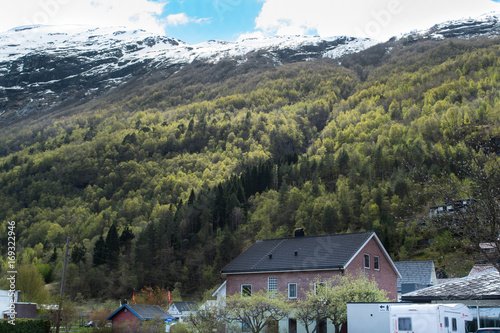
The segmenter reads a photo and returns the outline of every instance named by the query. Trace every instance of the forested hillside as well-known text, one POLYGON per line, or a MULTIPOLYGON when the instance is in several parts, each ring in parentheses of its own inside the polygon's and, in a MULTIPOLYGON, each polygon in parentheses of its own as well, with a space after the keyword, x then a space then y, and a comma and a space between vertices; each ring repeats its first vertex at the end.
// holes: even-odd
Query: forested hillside
MULTIPOLYGON (((120 87, 101 99, 62 112, 58 115, 3 128, 0 134, 0 214, 2 245, 7 243, 7 221, 16 221, 18 264, 36 264, 48 283, 60 278, 66 236, 71 237, 72 250, 67 279, 68 293, 86 298, 115 298, 131 296, 131 290, 153 285, 177 290, 175 295, 191 298, 221 283, 220 269, 257 239, 290 236, 295 228, 302 227, 309 235, 374 229, 395 260, 414 258, 436 259, 442 272, 451 276, 461 271, 452 264, 461 252, 448 233, 433 234, 418 221, 428 213, 428 206, 445 202, 430 183, 460 182, 466 186, 472 182, 459 168, 476 154, 485 155, 481 147, 488 147, 489 158, 498 160, 500 132, 500 39, 441 41, 397 41, 337 60, 322 60, 284 65, 276 68, 243 68, 229 61, 215 66, 195 67, 164 80, 159 76, 120 87)), ((2 255, 5 272, 6 256, 2 255)))

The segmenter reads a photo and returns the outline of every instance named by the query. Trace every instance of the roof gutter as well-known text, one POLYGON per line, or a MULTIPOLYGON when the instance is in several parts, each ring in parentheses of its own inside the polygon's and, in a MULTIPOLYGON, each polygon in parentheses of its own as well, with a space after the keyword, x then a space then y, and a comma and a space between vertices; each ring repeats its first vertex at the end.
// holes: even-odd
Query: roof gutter
POLYGON ((316 271, 342 271, 342 274, 344 274, 345 267, 343 266, 333 266, 333 267, 317 269, 318 268, 302 268, 298 269, 280 270, 270 270, 248 271, 235 271, 233 272, 221 271, 221 274, 227 275, 238 274, 254 274, 275 273, 282 273, 295 272, 316 271))
POLYGON ((498 300, 500 297, 500 295, 488 295, 471 297, 449 296, 442 297, 434 296, 409 296, 405 297, 403 294, 401 297, 402 302, 403 301, 416 301, 421 302, 434 301, 455 300, 453 301, 460 300, 464 301, 477 300, 498 300))

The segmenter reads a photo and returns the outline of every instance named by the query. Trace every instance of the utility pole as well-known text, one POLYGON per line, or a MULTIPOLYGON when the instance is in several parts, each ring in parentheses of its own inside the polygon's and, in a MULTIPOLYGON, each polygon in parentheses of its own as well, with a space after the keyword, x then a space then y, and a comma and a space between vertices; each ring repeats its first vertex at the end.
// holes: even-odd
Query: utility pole
POLYGON ((67 258, 68 254, 70 237, 67 237, 66 247, 65 254, 63 270, 60 291, 60 295, 58 309, 57 321, 56 328, 56 333, 59 333, 60 329, 61 311, 63 295, 63 290, 65 277, 67 262, 67 258))

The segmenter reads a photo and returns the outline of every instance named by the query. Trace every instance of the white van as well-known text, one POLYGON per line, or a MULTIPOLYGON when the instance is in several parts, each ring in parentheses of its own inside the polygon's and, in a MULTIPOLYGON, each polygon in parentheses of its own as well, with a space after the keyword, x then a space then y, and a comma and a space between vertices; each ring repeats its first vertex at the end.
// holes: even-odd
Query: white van
POLYGON ((466 322, 474 319, 468 307, 462 304, 419 304, 397 303, 348 303, 347 306, 348 333, 364 333, 368 332, 379 333, 466 333, 466 322))

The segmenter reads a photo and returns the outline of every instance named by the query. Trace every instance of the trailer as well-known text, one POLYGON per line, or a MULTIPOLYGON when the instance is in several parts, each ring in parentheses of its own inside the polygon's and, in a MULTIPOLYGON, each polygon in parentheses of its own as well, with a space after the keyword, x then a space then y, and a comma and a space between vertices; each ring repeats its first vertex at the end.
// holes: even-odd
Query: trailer
POLYGON ((368 332, 373 333, 468 333, 466 326, 467 322, 472 321, 473 317, 468 307, 462 304, 420 304, 398 303, 347 303, 347 327, 348 333, 364 333, 368 332))

